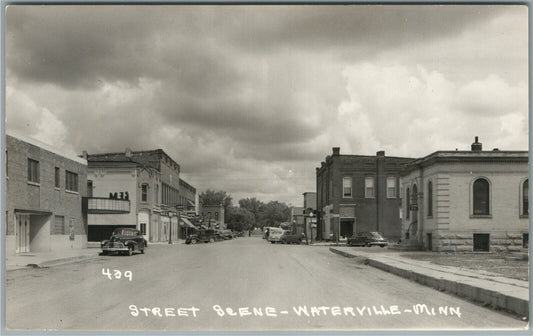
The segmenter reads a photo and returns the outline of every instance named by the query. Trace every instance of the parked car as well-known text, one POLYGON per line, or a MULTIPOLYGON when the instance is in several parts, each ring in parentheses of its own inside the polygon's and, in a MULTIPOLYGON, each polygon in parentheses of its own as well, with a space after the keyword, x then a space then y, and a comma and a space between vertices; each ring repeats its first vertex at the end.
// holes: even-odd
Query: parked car
POLYGON ((270 227, 269 230, 267 238, 268 242, 269 241, 273 244, 277 242, 280 242, 281 235, 283 234, 284 230, 280 228, 276 227, 270 227))
POLYGON ((131 256, 134 252, 143 254, 146 247, 147 247, 147 243, 142 234, 138 229, 130 228, 118 228, 113 231, 112 235, 109 240, 105 240, 101 242, 102 255, 121 254, 126 254, 131 256))
POLYGON ((234 233, 230 230, 229 229, 227 230, 221 230, 219 233, 220 236, 224 239, 229 240, 227 239, 232 239, 234 237, 234 233))
POLYGON ((284 244, 301 244, 303 238, 303 234, 293 234, 289 231, 284 231, 280 238, 280 242, 284 244))
POLYGON ((219 233, 212 229, 203 229, 205 230, 200 230, 196 233, 188 236, 185 241, 186 244, 195 244, 199 242, 210 243, 212 243, 219 239, 220 235, 219 233))
POLYGON ((356 235, 347 239, 347 245, 352 246, 363 246, 368 247, 376 245, 382 247, 388 246, 388 241, 378 232, 361 232, 356 235))

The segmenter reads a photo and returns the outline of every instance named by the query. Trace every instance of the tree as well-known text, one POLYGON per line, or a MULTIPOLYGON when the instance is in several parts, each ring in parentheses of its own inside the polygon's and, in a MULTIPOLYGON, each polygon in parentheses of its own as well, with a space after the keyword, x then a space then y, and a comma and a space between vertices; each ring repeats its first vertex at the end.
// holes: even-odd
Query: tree
POLYGON ((271 201, 263 206, 261 209, 261 213, 259 223, 259 227, 272 226, 280 226, 280 223, 290 221, 290 208, 284 203, 276 201, 271 201))
POLYGON ((230 206, 228 209, 227 224, 228 228, 234 231, 240 231, 249 230, 253 225, 254 218, 252 213, 248 209, 241 207, 237 207, 230 206))
POLYGON ((239 200, 239 206, 248 210, 253 216, 252 228, 253 227, 257 227, 261 217, 262 208, 264 205, 264 203, 258 200, 254 197, 252 198, 248 198, 239 200))

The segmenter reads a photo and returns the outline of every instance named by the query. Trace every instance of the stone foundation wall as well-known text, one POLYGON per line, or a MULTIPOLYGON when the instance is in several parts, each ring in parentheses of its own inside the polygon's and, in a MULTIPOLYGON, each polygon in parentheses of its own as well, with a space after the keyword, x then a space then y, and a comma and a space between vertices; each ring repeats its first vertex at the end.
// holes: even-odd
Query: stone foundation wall
MULTIPOLYGON (((478 232, 463 233, 450 233, 442 234, 433 238, 433 250, 437 252, 473 252, 473 234, 478 232)), ((520 232, 500 232, 496 233, 490 233, 489 252, 519 252, 524 250, 523 246, 522 233, 520 232)))

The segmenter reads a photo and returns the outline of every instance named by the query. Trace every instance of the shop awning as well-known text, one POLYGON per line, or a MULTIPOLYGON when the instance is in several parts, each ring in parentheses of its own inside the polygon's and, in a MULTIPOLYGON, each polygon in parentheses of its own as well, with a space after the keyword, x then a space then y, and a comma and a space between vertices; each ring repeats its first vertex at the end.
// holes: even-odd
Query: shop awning
POLYGON ((187 218, 182 217, 181 220, 182 222, 182 226, 187 226, 191 228, 195 228, 196 230, 196 226, 191 223, 187 218), (184 222, 185 225, 183 225, 184 222))

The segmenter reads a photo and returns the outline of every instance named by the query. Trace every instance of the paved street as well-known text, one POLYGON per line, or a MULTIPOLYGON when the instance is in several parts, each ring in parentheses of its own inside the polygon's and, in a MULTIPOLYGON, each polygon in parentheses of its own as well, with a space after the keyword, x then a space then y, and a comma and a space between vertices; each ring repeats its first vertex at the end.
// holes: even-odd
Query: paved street
POLYGON ((324 246, 273 245, 258 237, 236 239, 210 244, 186 245, 150 245, 145 255, 135 255, 131 257, 107 256, 85 262, 46 269, 29 269, 10 272, 6 275, 6 292, 7 328, 24 329, 167 330, 244 330, 344 329, 507 329, 526 328, 526 322, 476 305, 373 268, 333 254, 324 246), (104 275, 102 271, 109 270, 109 275, 104 275))

